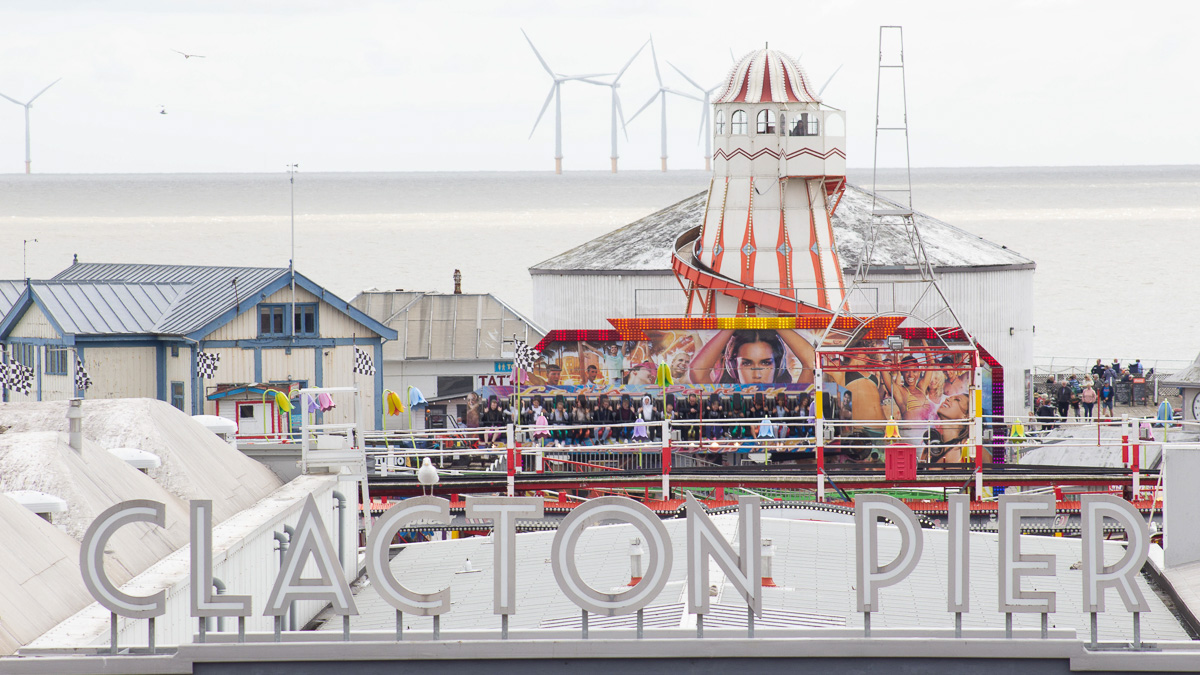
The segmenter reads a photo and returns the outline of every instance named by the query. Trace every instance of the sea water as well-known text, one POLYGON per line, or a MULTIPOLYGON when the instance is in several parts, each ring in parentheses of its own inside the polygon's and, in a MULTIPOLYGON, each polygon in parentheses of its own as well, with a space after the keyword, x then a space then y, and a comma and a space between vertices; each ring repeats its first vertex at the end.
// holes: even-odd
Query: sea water
MULTIPOLYGON (((1193 260, 1200 240, 1200 167, 1018 168, 925 169, 913 171, 913 207, 1021 253, 1037 262, 1034 297, 1035 353, 1042 357, 1190 360, 1200 349, 1200 289, 1193 260)), ((348 300, 365 288, 451 291, 453 270, 462 270, 464 292, 493 292, 520 311, 533 314, 528 267, 707 188, 710 175, 699 171, 605 173, 380 173, 296 174, 294 188, 296 269, 348 300)), ((68 265, 76 253, 82 261, 287 267, 293 248, 291 213, 292 187, 286 174, 162 174, 154 175, 0 175, 0 278, 49 277, 68 265)), ((870 188, 871 170, 850 170, 851 182, 870 188)), ((892 183, 902 175, 882 171, 880 178, 892 183)))

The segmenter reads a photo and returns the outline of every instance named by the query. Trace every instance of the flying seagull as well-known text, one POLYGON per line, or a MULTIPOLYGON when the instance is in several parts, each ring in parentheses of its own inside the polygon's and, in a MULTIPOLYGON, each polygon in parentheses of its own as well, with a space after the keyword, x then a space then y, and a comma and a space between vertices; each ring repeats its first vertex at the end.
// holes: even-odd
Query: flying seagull
POLYGON ((166 110, 165 111, 165 106, 161 106, 160 114, 164 115, 168 114, 166 110))
POLYGON ((194 58, 207 58, 202 55, 193 54, 189 54, 176 50, 172 49, 170 50, 181 55, 186 59, 194 58))

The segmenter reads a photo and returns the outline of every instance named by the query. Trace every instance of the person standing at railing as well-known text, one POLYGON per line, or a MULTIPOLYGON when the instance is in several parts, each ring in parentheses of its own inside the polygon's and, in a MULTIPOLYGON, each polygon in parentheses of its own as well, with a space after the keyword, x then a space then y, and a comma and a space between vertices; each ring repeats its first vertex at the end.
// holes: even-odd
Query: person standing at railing
POLYGON ((556 428, 551 432, 556 445, 560 447, 566 444, 568 435, 566 429, 562 428, 568 425, 571 419, 565 408, 564 400, 559 399, 556 403, 550 417, 550 425, 556 428))
POLYGON ((595 432, 596 444, 601 445, 612 441, 612 430, 611 425, 615 418, 614 412, 609 399, 606 395, 601 395, 598 399, 598 403, 592 415, 592 421, 596 428, 595 432))
POLYGON ((1094 382, 1101 382, 1107 369, 1102 363, 1101 359, 1097 358, 1095 364, 1090 370, 1094 382))
POLYGON ((1100 390, 1101 410, 1107 409, 1109 417, 1113 416, 1113 404, 1115 396, 1115 386, 1110 380, 1106 380, 1100 390))
MULTIPOLYGON (((617 410, 616 421, 625 424, 631 423, 637 418, 632 408, 631 400, 628 394, 624 394, 621 399, 621 407, 617 410)), ((618 428, 614 435, 621 441, 628 441, 632 436, 632 429, 628 426, 623 426, 618 428)))
POLYGON ((1071 394, 1070 405, 1073 417, 1079 420, 1080 416, 1080 407, 1082 392, 1083 388, 1076 375, 1072 373, 1067 383, 1071 390, 1071 394))
POLYGON ((655 439, 659 438, 659 425, 654 422, 661 421, 662 417, 658 413, 651 396, 645 395, 642 399, 642 405, 638 412, 639 417, 642 419, 644 424, 648 425, 649 438, 655 439))
POLYGON ((1069 416, 1067 415, 1073 396, 1072 389, 1068 383, 1064 383, 1057 388, 1055 395, 1055 400, 1058 416, 1064 420, 1069 416))
MULTIPOLYGON (((677 411, 679 419, 690 421, 694 420, 698 422, 701 420, 702 408, 697 394, 691 393, 679 411, 677 411)), ((683 428, 683 436, 685 441, 696 441, 700 440, 700 426, 696 424, 687 426, 683 428)))
POLYGON ((1083 384, 1083 388, 1080 394, 1080 401, 1082 404, 1085 421, 1094 419, 1094 411, 1096 403, 1099 397, 1095 390, 1091 379, 1086 379, 1083 384))
POLYGON ((498 397, 493 395, 488 398, 488 408, 481 416, 481 422, 484 427, 491 429, 491 431, 484 433, 484 440, 485 444, 492 444, 498 441, 503 433, 503 429, 507 421, 504 412, 500 409, 498 397))
POLYGON ((581 428, 575 429, 570 432, 573 443, 577 445, 583 445, 587 443, 591 437, 591 429, 585 427, 591 423, 591 411, 589 402, 587 398, 584 394, 579 394, 576 399, 571 415, 572 424, 581 428))

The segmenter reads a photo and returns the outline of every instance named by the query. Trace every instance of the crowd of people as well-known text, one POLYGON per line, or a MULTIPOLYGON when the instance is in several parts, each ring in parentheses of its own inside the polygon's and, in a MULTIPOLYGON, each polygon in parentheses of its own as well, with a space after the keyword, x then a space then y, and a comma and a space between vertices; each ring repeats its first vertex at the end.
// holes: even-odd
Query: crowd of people
POLYGON ((1153 369, 1146 371, 1139 359, 1123 368, 1119 360, 1115 358, 1111 364, 1105 364, 1098 358, 1087 375, 1081 378, 1073 373, 1066 381, 1058 382, 1053 378, 1047 378, 1045 393, 1037 397, 1035 403, 1035 415, 1042 425, 1052 425, 1055 421, 1073 418, 1086 421, 1114 415, 1115 390, 1117 382, 1131 382, 1136 378, 1153 376, 1153 369))
MULTIPOLYGON (((626 394, 619 397, 578 395, 574 397, 558 396, 547 398, 537 395, 522 400, 519 424, 531 429, 535 442, 560 446, 586 446, 661 440, 661 421, 695 422, 680 426, 681 440, 690 441, 725 439, 781 438, 804 438, 813 436, 813 402, 810 394, 765 396, 761 394, 724 396, 713 394, 703 400, 694 393, 685 397, 667 396, 665 402, 649 395, 637 397, 626 394)), ((511 403, 492 395, 478 418, 478 426, 490 430, 483 433, 482 443, 490 445, 504 441, 505 427, 515 421, 511 403)))

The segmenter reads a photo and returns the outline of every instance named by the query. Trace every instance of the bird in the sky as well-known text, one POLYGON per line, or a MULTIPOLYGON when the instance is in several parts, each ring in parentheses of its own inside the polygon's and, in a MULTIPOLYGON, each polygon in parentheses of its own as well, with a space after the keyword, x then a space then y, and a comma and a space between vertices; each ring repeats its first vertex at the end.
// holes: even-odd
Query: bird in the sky
POLYGON ((429 486, 431 495, 433 486, 439 482, 439 476, 437 468, 431 462, 429 457, 424 458, 421 466, 417 473, 418 482, 422 485, 422 490, 424 495, 425 486, 429 486))
POLYGON ((207 58, 203 55, 191 54, 185 53, 178 50, 170 49, 172 51, 181 55, 186 59, 194 58, 207 58))
POLYGON ((165 111, 165 106, 161 106, 160 114, 164 115, 168 114, 166 110, 165 111))

